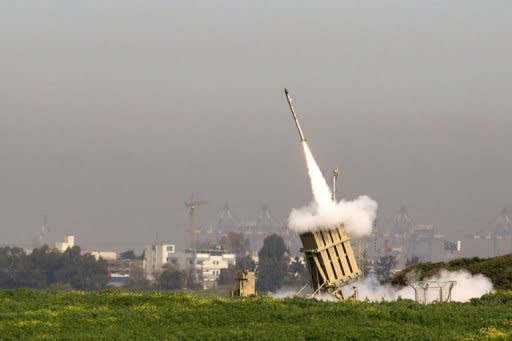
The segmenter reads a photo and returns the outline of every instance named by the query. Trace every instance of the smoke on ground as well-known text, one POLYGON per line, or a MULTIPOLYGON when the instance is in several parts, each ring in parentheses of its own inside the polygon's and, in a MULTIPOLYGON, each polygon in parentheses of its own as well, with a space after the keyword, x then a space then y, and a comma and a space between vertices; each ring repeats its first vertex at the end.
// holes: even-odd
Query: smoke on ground
POLYGON ((367 196, 360 196, 356 200, 350 201, 341 200, 337 202, 332 200, 332 193, 309 148, 308 144, 304 141, 302 145, 304 152, 314 200, 307 206, 297 209, 292 210, 289 217, 289 227, 300 234, 305 232, 318 230, 327 226, 334 226, 338 224, 343 223, 348 233, 354 237, 359 237, 367 235, 371 233, 378 206, 376 202, 367 196))
MULTIPOLYGON (((451 293, 451 300, 457 302, 467 302, 472 298, 478 298, 493 291, 493 286, 490 279, 480 274, 473 275, 465 270, 450 272, 446 270, 442 270, 439 274, 425 279, 427 281, 456 281, 451 293)), ((375 302, 382 301, 394 301, 398 299, 415 299, 415 293, 413 288, 409 286, 402 287, 394 286, 387 284, 380 284, 378 280, 373 276, 369 276, 346 287, 343 294, 347 297, 351 295, 353 286, 357 288, 358 292, 358 300, 375 302)), ((297 292, 289 288, 284 288, 271 295, 277 298, 293 297, 297 292)), ((316 300, 338 302, 336 298, 324 292, 314 296, 316 300)), ((438 291, 432 290, 429 294, 429 304, 438 299, 438 291)), ((310 292, 304 296, 307 297, 311 294, 310 292)))
MULTIPOLYGON (((480 274, 473 275, 465 270, 451 272, 446 270, 442 270, 436 275, 426 279, 426 281, 442 281, 440 282, 452 281, 456 282, 452 290, 452 301, 461 302, 466 302, 473 298, 478 298, 487 293, 493 291, 493 285, 490 279, 480 274)), ((381 285, 375 277, 368 277, 353 284, 359 290, 359 300, 382 301, 393 301, 399 298, 415 300, 415 293, 413 288, 409 286, 403 287, 395 287, 388 284, 381 285)), ((432 297, 437 296, 438 292, 432 292, 432 297)))

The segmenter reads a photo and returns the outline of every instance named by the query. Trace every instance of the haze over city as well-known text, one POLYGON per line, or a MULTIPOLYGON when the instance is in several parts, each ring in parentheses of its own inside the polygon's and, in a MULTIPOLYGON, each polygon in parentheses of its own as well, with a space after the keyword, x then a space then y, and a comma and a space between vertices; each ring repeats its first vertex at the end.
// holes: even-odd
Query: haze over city
POLYGON ((0 188, 0 231, 3 244, 29 245, 40 229, 43 214, 48 214, 53 238, 74 233, 82 246, 120 249, 138 248, 158 238, 178 245, 186 240, 187 212, 184 203, 192 195, 210 202, 197 210, 198 225, 216 224, 218 213, 227 201, 239 220, 254 220, 263 204, 268 204, 275 219, 284 226, 291 209, 309 203, 311 195, 299 142, 282 91, 285 86, 292 92, 305 134, 324 174, 339 166, 342 174, 337 196, 352 199, 364 193, 378 202, 377 225, 390 223, 403 204, 416 223, 431 224, 449 237, 487 229, 503 207, 512 208, 511 187, 512 161, 510 143, 512 127, 511 74, 512 47, 510 43, 512 4, 502 1, 456 1, 450 2, 388 1, 372 3, 321 1, 311 5, 304 1, 262 2, 211 1, 208 6, 189 1, 144 3, 136 1, 84 2, 48 1, 44 3, 0 3, 1 76, 0 81, 0 157, 2 161, 0 188))

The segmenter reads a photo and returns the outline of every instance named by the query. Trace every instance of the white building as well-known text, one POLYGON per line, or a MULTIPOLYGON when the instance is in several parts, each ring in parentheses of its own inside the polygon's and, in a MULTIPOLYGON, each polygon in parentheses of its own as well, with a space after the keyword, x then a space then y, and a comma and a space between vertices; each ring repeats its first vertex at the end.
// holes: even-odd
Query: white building
POLYGON ((161 271, 164 265, 169 262, 170 258, 175 252, 175 245, 171 244, 160 244, 156 245, 152 245, 146 246, 144 250, 144 254, 143 267, 148 278, 152 279, 155 272, 161 271))
POLYGON ((116 260, 117 258, 117 253, 114 251, 88 251, 89 254, 95 257, 96 260, 99 260, 101 258, 104 260, 116 260))
POLYGON ((235 265, 236 261, 236 255, 228 253, 221 253, 199 252, 194 255, 193 260, 193 265, 202 280, 204 287, 208 287, 215 283, 219 277, 221 269, 227 269, 231 265, 235 265))
POLYGON ((226 253, 222 250, 210 250, 181 253, 183 252, 175 253, 175 245, 169 244, 163 244, 161 245, 150 245, 145 248, 143 266, 147 277, 151 280, 155 279, 154 274, 163 270, 164 264, 170 264, 175 266, 180 269, 185 270, 193 269, 205 288, 210 287, 215 285, 222 269, 226 269, 231 265, 235 265, 236 261, 236 254, 226 253))
POLYGON ((73 248, 75 244, 75 237, 72 235, 66 235, 63 242, 59 242, 55 243, 55 247, 59 252, 63 252, 67 250, 69 248, 73 248))

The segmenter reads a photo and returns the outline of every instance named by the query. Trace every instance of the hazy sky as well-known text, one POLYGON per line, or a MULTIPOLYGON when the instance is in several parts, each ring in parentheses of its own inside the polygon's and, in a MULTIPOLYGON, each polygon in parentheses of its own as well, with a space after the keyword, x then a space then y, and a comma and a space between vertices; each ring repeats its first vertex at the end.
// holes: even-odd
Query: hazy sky
POLYGON ((148 1, 0 1, 0 243, 29 243, 39 230, 44 212, 49 216, 53 239, 73 232, 83 247, 127 248, 152 242, 157 232, 161 241, 182 242, 188 218, 184 203, 192 193, 210 202, 197 212, 200 224, 216 223, 217 213, 227 200, 238 219, 254 219, 263 203, 268 204, 277 220, 285 221, 291 208, 306 204, 312 198, 298 139, 283 93, 284 86, 291 90, 304 131, 324 172, 338 165, 342 171, 341 196, 351 199, 364 193, 379 201, 378 222, 387 225, 403 203, 416 223, 431 223, 447 234, 474 232, 487 225, 503 207, 512 208, 512 150, 511 146, 512 116, 512 2, 506 1, 148 1))

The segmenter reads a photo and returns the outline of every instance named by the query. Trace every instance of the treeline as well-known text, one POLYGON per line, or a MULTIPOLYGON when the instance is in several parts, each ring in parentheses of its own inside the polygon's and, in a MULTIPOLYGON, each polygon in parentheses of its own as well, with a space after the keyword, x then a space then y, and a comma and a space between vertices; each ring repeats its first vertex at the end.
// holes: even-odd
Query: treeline
POLYGON ((49 288, 66 288, 84 290, 92 290, 105 288, 109 279, 107 264, 103 259, 97 260, 91 254, 81 254, 80 248, 76 246, 68 249, 62 253, 45 245, 43 247, 34 249, 29 255, 22 248, 14 247, 4 247, 0 248, 0 288, 34 288, 38 289, 49 288))
MULTIPOLYGON (((28 254, 22 248, 14 247, 0 247, 0 288, 27 288, 44 289, 48 288, 63 289, 93 290, 106 288, 109 281, 109 273, 106 261, 101 259, 97 260, 90 254, 83 254, 78 246, 68 249, 62 253, 45 245, 41 248, 37 248, 28 254)), ((237 254, 236 264, 226 269, 222 269, 217 283, 225 287, 233 287, 238 273, 245 269, 256 272, 256 283, 257 291, 261 293, 278 290, 282 287, 299 287, 305 284, 308 278, 307 270, 298 258, 290 259, 289 252, 282 237, 274 234, 265 238, 263 245, 258 254, 259 258, 259 265, 255 264, 254 260, 248 255, 248 240, 240 233, 231 233, 221 241, 226 250, 237 254)), ((163 269, 152 274, 154 281, 149 281, 141 265, 135 264, 130 267, 129 276, 125 288, 132 290, 197 290, 202 289, 202 282, 201 273, 196 269, 189 267, 180 268, 177 264, 166 264, 163 269)), ((121 258, 128 259, 141 259, 142 257, 129 250, 121 254, 121 258)))
POLYGON ((416 264, 409 266, 389 279, 389 283, 396 285, 407 285, 407 278, 409 273, 414 273, 418 275, 419 279, 423 279, 437 274, 440 270, 445 269, 449 271, 466 270, 473 274, 483 274, 491 280, 496 289, 501 289, 512 290, 512 254, 484 259, 476 257, 472 258, 463 258, 457 259, 447 262, 430 263, 430 262, 416 264))

